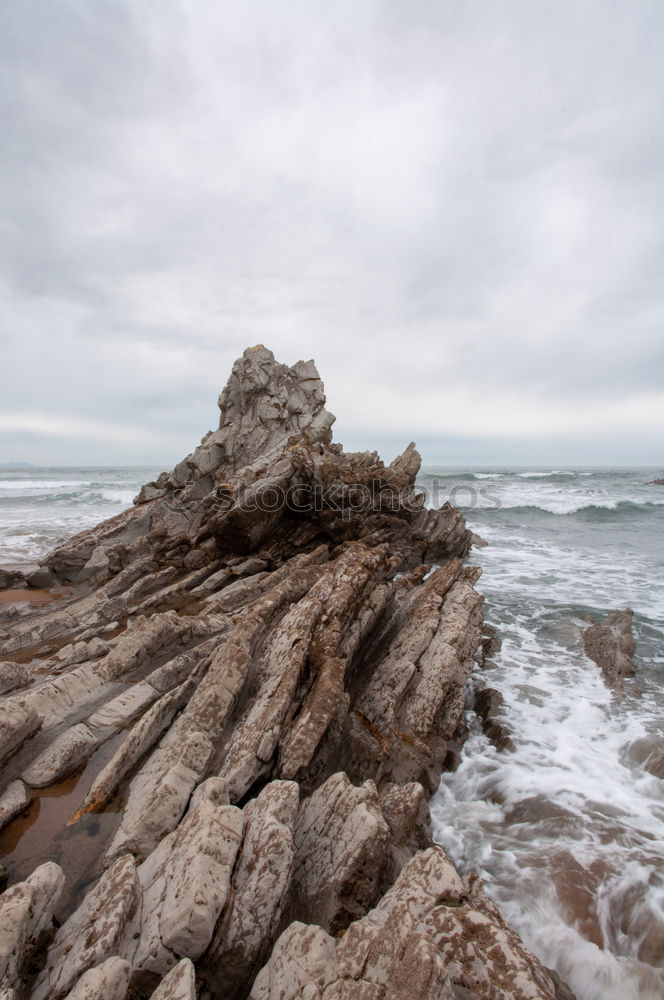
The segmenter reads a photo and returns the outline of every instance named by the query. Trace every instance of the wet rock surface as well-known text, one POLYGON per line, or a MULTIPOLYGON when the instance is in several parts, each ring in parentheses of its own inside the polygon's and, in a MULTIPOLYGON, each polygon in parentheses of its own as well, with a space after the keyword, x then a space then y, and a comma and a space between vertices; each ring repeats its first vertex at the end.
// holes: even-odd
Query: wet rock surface
POLYGON ((497 750, 513 750, 514 746, 509 729, 501 720, 504 704, 502 695, 498 690, 491 688, 484 688, 476 693, 474 701, 474 708, 481 721, 482 728, 485 734, 497 750))
POLYGON ((388 466, 374 453, 347 453, 331 439, 332 418, 313 361, 286 367, 260 346, 239 358, 220 400, 221 422, 186 459, 141 490, 133 508, 66 542, 48 556, 36 579, 43 586, 67 586, 54 603, 5 616, 0 651, 0 819, 9 833, 30 801, 65 788, 74 802, 61 828, 44 830, 44 859, 70 856, 95 837, 96 860, 72 891, 58 927, 53 918, 69 872, 48 861, 1 894, 0 987, 17 1000, 95 1000, 100 997, 167 1000, 402 998, 554 1000, 561 988, 504 922, 474 877, 462 879, 442 850, 431 845, 426 803, 453 748, 462 742, 465 689, 474 664, 490 653, 496 637, 484 631, 476 568, 463 566, 472 540, 460 513, 449 505, 427 511, 413 488, 421 459, 412 444, 388 466))
POLYGON ((586 629, 583 634, 583 643, 585 654, 599 666, 607 682, 612 685, 619 685, 621 678, 635 674, 634 654, 636 647, 632 632, 633 611, 629 609, 610 612, 604 620, 586 629))

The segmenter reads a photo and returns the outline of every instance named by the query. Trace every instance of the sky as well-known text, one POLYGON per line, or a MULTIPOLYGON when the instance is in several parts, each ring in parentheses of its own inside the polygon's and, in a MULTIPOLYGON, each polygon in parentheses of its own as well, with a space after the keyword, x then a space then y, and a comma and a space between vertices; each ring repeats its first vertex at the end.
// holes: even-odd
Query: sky
POLYGON ((428 464, 661 464, 664 460, 664 69, 664 7, 659 0, 407 0, 235 0, 4 0, 0 48, 0 462, 174 465, 218 421, 217 398, 235 358, 249 345, 264 343, 284 362, 315 358, 336 420, 334 437, 350 449, 376 447, 387 460, 414 439, 428 464))

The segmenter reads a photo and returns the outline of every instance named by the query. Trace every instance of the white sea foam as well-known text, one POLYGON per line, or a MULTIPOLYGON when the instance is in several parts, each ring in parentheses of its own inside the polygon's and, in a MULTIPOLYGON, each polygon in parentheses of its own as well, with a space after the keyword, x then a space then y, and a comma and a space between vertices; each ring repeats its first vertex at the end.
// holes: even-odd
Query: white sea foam
POLYGON ((28 471, 3 469, 0 473, 0 565, 18 565, 39 562, 49 550, 66 538, 111 516, 130 506, 142 483, 154 478, 157 470, 131 468, 91 469, 32 469, 28 471))
POLYGON ((500 689, 504 699, 503 720, 512 732, 515 752, 498 752, 488 742, 472 712, 468 717, 472 733, 457 771, 445 776, 432 803, 433 832, 463 870, 477 869, 505 915, 545 963, 555 968, 581 1000, 652 1000, 664 996, 661 943, 664 932, 664 782, 645 769, 648 751, 663 740, 664 568, 662 493, 644 483, 644 476, 619 473, 614 477, 592 474, 581 489, 572 478, 567 487, 531 477, 503 477, 501 484, 513 505, 496 510, 477 508, 467 513, 471 526, 490 543, 472 558, 485 568, 479 586, 487 596, 487 618, 497 625, 504 644, 493 667, 475 682, 500 689), (626 682, 621 698, 607 689, 596 666, 583 655, 581 635, 589 620, 617 607, 633 606, 638 647, 638 676, 626 682), (532 510, 533 493, 552 495, 553 487, 561 506, 576 507, 593 497, 593 506, 619 512, 607 519, 588 519, 583 508, 564 517, 549 517, 532 510), (629 498, 652 504, 645 513, 623 504, 629 498))

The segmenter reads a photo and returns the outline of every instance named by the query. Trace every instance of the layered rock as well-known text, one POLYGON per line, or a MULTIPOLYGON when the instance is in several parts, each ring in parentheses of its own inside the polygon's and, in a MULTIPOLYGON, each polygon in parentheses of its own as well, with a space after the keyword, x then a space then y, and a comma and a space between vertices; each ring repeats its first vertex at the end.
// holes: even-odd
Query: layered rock
POLYGON ((629 608, 623 611, 614 611, 609 613, 604 620, 586 629, 582 635, 585 654, 599 666, 607 682, 612 685, 618 685, 622 677, 635 674, 634 654, 636 647, 632 631, 633 612, 629 608))
POLYGON ((457 997, 490 997, 494 1000, 555 1000, 558 987, 550 975, 524 947, 517 935, 506 926, 495 906, 488 900, 475 876, 462 880, 440 847, 416 853, 404 868, 393 887, 367 915, 353 923, 342 937, 335 939, 318 926, 294 922, 279 936, 269 961, 254 982, 249 1000, 375 1000, 402 1000, 406 995, 413 1000, 453 1000, 457 997))
MULTIPOLYGON (((287 368, 260 346, 244 352, 220 398, 221 422, 184 461, 141 490, 133 508, 69 540, 47 557, 45 570, 68 589, 51 605, 5 619, 0 653, 5 687, 0 716, 0 820, 8 823, 46 788, 81 774, 69 827, 43 848, 45 858, 62 849, 64 859, 96 837, 97 854, 80 885, 69 875, 61 927, 52 927, 53 907, 41 906, 36 927, 24 922, 4 950, 11 956, 6 987, 36 1000, 96 997, 229 1000, 244 997, 471 997, 492 1000, 557 996, 555 981, 506 926, 475 880, 462 880, 440 848, 432 848, 426 800, 461 740, 466 681, 486 646, 476 568, 463 566, 472 539, 458 510, 425 510, 414 486, 420 459, 412 444, 387 467, 375 453, 347 454, 333 441, 323 388, 312 361, 287 368)), ((29 879, 0 897, 23 900, 35 891, 29 879)), ((51 899, 63 889, 50 868, 51 899)), ((31 878, 44 881, 43 865, 31 878)))

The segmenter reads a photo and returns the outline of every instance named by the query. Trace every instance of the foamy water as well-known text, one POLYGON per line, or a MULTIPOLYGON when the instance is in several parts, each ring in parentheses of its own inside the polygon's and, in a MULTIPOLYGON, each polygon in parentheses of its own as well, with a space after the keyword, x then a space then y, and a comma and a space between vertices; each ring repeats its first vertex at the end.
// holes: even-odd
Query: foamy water
POLYGON ((0 566, 19 566, 37 563, 50 549, 69 536, 90 527, 130 506, 141 485, 160 471, 153 468, 57 467, 0 468, 0 566))
MULTIPOLYGON (((431 805, 434 833, 462 870, 476 869, 506 917, 547 966, 555 968, 582 1000, 653 1000, 664 996, 664 783, 643 765, 664 738, 664 488, 646 484, 659 470, 483 470, 457 482, 488 490, 466 514, 471 527, 490 543, 472 556, 485 569, 478 586, 486 596, 486 618, 497 626, 504 645, 493 666, 475 678, 473 684, 498 688, 504 697, 503 720, 512 732, 514 752, 497 752, 482 733, 473 712, 468 713, 471 734, 456 772, 445 775, 431 805), (596 666, 583 655, 580 633, 590 620, 627 605, 634 609, 638 676, 626 682, 621 697, 608 690, 596 666)), ((426 470, 422 484, 430 489, 433 470, 426 470)), ((455 479, 449 470, 438 470, 445 475, 447 487, 455 479)))

